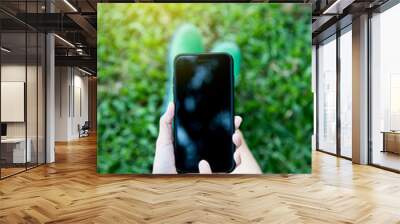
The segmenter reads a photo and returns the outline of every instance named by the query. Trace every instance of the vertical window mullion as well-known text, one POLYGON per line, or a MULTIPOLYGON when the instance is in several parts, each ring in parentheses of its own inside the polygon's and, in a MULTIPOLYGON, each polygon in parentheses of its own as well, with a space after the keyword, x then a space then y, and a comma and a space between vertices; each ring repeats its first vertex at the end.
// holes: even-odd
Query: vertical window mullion
MULTIPOLYGON (((2 110, 1 105, 1 83, 2 77, 1 79, 2 75, 1 71, 2 65, 2 53, 0 50, 0 124, 2 124, 1 119, 1 108, 2 110)), ((2 27, 2 23, 0 23, 0 48, 2 45, 2 31, 1 33, 2 27)), ((2 172, 2 166, 0 161, 0 179, 2 179, 2 175, 1 170, 2 172)), ((2 158, 1 155, 2 148, 1 145, 3 144, 0 144, 0 158, 2 158)))
MULTIPOLYGON (((25 25, 25 85, 24 92, 25 90, 24 97, 25 95, 24 106, 24 111, 25 131, 25 170, 27 170, 27 150, 28 146, 27 137, 27 113, 27 84, 28 62, 28 26, 26 22, 25 25)), ((25 21, 27 21, 27 0, 25 2, 25 21)))
POLYGON ((319 111, 319 89, 319 56, 318 58, 319 52, 319 44, 317 44, 316 47, 316 51, 315 55, 316 59, 315 60, 316 66, 315 71, 316 93, 316 150, 319 150, 319 111))
MULTIPOLYGON (((39 68, 39 33, 37 29, 36 36, 36 55, 37 59, 36 64, 36 166, 38 166, 39 162, 39 83, 39 68)), ((36 11, 37 15, 39 13, 39 9, 38 4, 39 6, 39 1, 37 0, 36 3, 36 11)))

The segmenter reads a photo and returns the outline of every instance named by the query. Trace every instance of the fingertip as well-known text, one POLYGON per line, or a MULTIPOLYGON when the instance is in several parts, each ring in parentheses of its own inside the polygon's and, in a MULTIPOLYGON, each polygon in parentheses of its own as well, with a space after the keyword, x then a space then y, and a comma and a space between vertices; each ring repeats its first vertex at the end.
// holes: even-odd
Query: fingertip
POLYGON ((206 160, 201 160, 198 165, 200 175, 201 174, 212 174, 212 172, 211 168, 209 164, 206 160))
POLYGON ((242 122, 242 120, 243 120, 241 116, 235 116, 234 121, 236 130, 237 128, 238 130, 240 126, 242 122))

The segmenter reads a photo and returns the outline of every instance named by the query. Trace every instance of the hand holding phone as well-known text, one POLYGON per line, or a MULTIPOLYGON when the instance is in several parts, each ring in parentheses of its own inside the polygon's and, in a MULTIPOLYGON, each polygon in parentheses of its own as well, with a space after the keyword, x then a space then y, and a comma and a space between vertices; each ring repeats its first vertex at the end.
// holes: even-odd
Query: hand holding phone
POLYGON ((153 174, 200 173, 208 174, 213 173, 256 174, 261 174, 261 169, 247 146, 239 128, 242 119, 236 115, 234 119, 233 90, 233 60, 229 55, 222 53, 212 54, 180 55, 176 57, 175 63, 174 86, 174 103, 170 103, 165 114, 161 117, 159 133, 153 167, 153 174))
MULTIPOLYGON (((155 156, 153 166, 153 174, 177 174, 177 170, 175 164, 175 159, 173 141, 173 134, 172 126, 174 114, 174 104, 170 103, 165 113, 160 120, 159 134, 157 139, 155 156)), ((239 130, 242 120, 240 116, 235 116, 234 121, 236 130, 232 137, 232 140, 236 147, 234 157, 236 165, 235 169, 230 174, 262 174, 261 170, 258 164, 247 145, 243 136, 239 130)), ((203 160, 198 163, 199 168, 199 173, 204 174, 211 174, 212 172, 211 168, 206 160, 203 160)))

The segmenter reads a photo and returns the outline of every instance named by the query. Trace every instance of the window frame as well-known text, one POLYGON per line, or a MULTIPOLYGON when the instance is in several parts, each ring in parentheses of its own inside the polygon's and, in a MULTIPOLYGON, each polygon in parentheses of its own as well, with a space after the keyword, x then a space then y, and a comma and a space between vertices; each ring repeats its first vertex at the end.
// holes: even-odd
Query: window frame
MULTIPOLYGON (((341 27, 336 26, 336 32, 319 41, 316 45, 316 56, 315 60, 316 66, 316 123, 316 150, 321 152, 349 160, 350 160, 351 162, 352 158, 342 155, 341 150, 341 130, 340 107, 340 102, 341 104, 340 95, 341 70, 340 63, 341 58, 340 55, 340 37, 346 33, 352 31, 352 22, 350 22, 343 27, 339 28, 341 27), (336 98, 336 152, 334 153, 325 150, 320 148, 319 137, 319 124, 320 120, 319 102, 320 93, 319 78, 320 78, 319 71, 319 61, 318 50, 322 42, 326 44, 331 41, 336 41, 336 62, 335 60, 336 67, 336 98)), ((345 21, 349 18, 344 18, 345 21)))

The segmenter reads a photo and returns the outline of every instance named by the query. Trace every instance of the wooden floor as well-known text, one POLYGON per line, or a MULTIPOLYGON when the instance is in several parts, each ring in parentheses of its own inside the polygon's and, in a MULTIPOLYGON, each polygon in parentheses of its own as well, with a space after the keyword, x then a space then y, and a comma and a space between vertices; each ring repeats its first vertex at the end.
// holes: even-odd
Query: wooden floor
POLYGON ((382 152, 379 150, 375 150, 373 153, 373 160, 374 164, 380 165, 382 166, 392 168, 390 169, 400 170, 400 154, 396 154, 391 152, 382 152))
POLYGON ((21 168, 17 167, 19 168, 12 168, 14 167, 8 168, 9 167, 5 168, 4 167, 2 168, 1 169, 1 176, 2 178, 5 177, 21 172, 25 171, 26 170, 25 167, 21 168))
POLYGON ((2 167, 1 170, 1 178, 5 178, 9 176, 14 175, 18 173, 23 172, 27 169, 32 169, 36 167, 37 165, 38 164, 27 163, 27 165, 26 169, 24 164, 20 165, 17 166, 19 167, 2 167))
POLYGON ((93 137, 67 144, 58 144, 56 148, 56 163, 39 167, 0 181, 0 223, 123 223, 250 223, 394 223, 400 223, 400 175, 369 166, 352 165, 349 161, 318 152, 313 153, 313 174, 284 176, 279 175, 228 177, 187 177, 115 176, 110 175, 102 176, 96 174, 96 141, 93 137))

